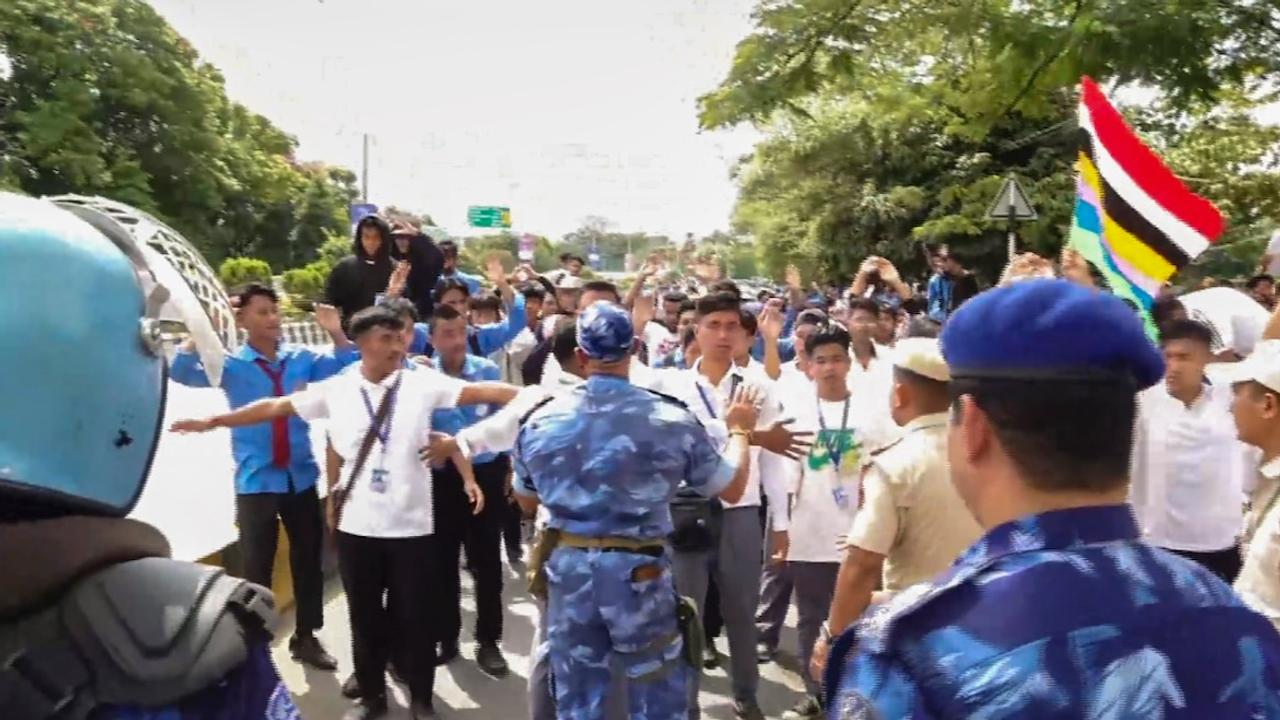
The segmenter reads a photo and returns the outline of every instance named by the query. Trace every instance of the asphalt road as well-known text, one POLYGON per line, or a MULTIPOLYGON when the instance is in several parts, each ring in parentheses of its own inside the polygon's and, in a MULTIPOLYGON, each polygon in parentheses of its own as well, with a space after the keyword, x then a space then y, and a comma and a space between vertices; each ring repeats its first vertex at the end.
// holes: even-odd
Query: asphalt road
MULTIPOLYGON (((506 678, 496 680, 481 672, 474 663, 474 645, 469 638, 474 622, 474 606, 469 575, 463 571, 463 657, 437 672, 435 705, 442 718, 521 720, 528 717, 527 677, 536 606, 524 590, 524 579, 508 568, 505 589, 507 613, 505 620, 503 649, 513 672, 506 678)), ((289 657, 286 642, 292 631, 292 616, 287 616, 278 633, 274 649, 275 661, 305 720, 337 720, 352 702, 340 696, 340 685, 352 671, 351 647, 345 599, 336 580, 328 589, 325 610, 325 626, 319 635, 326 647, 340 662, 337 673, 327 673, 300 666, 289 657)), ((800 698, 803 686, 797 671, 794 617, 790 617, 782 638, 782 650, 777 661, 761 666, 759 701, 767 717, 777 718, 800 698)), ((723 668, 705 672, 700 698, 704 717, 710 720, 733 720, 729 681, 723 668)), ((406 718, 407 692, 389 680, 393 720, 406 718)), ((723 635, 717 644, 722 654, 728 651, 723 635)))

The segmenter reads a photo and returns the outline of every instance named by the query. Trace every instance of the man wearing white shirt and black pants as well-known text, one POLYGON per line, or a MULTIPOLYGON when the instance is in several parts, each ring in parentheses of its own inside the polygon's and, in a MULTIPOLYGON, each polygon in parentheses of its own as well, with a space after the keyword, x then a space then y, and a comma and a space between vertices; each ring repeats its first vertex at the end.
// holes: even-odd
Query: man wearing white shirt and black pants
MULTIPOLYGON (((754 618, 760 592, 763 546, 759 516, 762 489, 774 507, 786 507, 785 461, 770 452, 753 447, 749 484, 740 503, 724 506, 718 550, 710 552, 676 552, 673 563, 678 591, 694 599, 702 613, 709 576, 714 563, 720 590, 721 610, 730 647, 730 670, 737 717, 762 718, 756 697, 759 679, 754 618)), ((746 332, 742 326, 738 298, 721 292, 698 300, 697 339, 703 355, 691 370, 657 374, 653 388, 683 401, 717 439, 726 439, 721 412, 734 389, 746 382, 760 386, 759 380, 734 365, 735 350, 741 345, 746 332)), ((772 513, 772 544, 779 556, 786 553, 788 520, 785 513, 772 513)), ((779 415, 779 407, 771 387, 765 387, 765 403, 760 414, 759 428, 768 428, 779 415)), ((698 683, 696 674, 691 684, 690 718, 699 718, 696 700, 698 683)))
MULTIPOLYGON (((432 702, 434 675, 434 641, 428 612, 439 555, 434 549, 431 471, 418 457, 419 448, 427 442, 432 411, 461 404, 506 403, 518 390, 502 383, 465 383, 428 368, 403 371, 405 354, 402 319, 392 310, 375 306, 354 314, 348 331, 361 351, 361 362, 340 374, 286 397, 264 399, 222 416, 175 424, 175 429, 188 431, 256 424, 295 413, 308 420, 328 417, 331 444, 345 466, 337 487, 330 490, 331 522, 337 521, 337 546, 353 639, 353 654, 362 698, 343 720, 372 720, 388 714, 384 674, 393 646, 410 690, 412 718, 435 718, 432 702), (346 503, 334 508, 333 499, 346 495, 346 503)), ((484 502, 466 461, 457 455, 475 512, 484 502)))
POLYGON ((1161 327, 1161 344, 1166 364, 1166 381, 1140 393, 1131 470, 1131 502, 1146 541, 1197 562, 1231 584, 1242 566, 1237 541, 1243 519, 1244 485, 1254 468, 1253 452, 1237 439, 1236 426, 1231 414, 1232 390, 1230 384, 1206 374, 1206 366, 1212 369, 1212 332, 1204 325, 1193 320, 1174 320, 1161 327))

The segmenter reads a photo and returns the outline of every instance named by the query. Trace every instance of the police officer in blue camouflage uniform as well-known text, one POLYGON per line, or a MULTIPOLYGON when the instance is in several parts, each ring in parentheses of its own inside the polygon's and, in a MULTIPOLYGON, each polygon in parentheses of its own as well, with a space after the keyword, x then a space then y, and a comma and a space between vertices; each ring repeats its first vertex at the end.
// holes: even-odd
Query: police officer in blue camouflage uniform
POLYGON ((167 377, 156 319, 167 296, 129 230, 106 213, 79 206, 70 212, 50 202, 0 192, 0 432, 0 716, 7 720, 207 720, 297 720, 298 711, 271 662, 269 626, 274 619, 270 592, 211 567, 171 560, 165 537, 153 527, 125 518, 141 494, 161 431, 167 377))
POLYGON ((628 312, 603 300, 591 305, 577 318, 578 354, 587 374, 586 384, 554 395, 527 416, 516 439, 514 490, 524 512, 532 514, 541 502, 549 516, 545 547, 531 559, 531 566, 545 561, 549 654, 559 719, 598 720, 604 716, 605 696, 615 666, 626 673, 629 716, 637 720, 683 720, 687 713, 686 686, 691 669, 684 655, 666 538, 672 531, 669 504, 679 483, 733 502, 745 489, 749 460, 747 435, 757 419, 759 397, 745 388, 729 407, 725 418, 731 432, 730 448, 722 458, 695 417, 678 401, 634 386, 627 380, 635 336, 628 312))
POLYGON ((1061 280, 1030 280, 977 295, 951 316, 940 340, 951 374, 952 411, 948 449, 952 483, 986 533, 939 578, 905 591, 867 616, 836 642, 826 674, 829 717, 851 720, 869 718, 1110 718, 1175 719, 1280 718, 1280 638, 1269 622, 1247 608, 1218 577, 1194 563, 1143 543, 1126 498, 1136 394, 1162 379, 1164 362, 1131 309, 1115 297, 1061 280))

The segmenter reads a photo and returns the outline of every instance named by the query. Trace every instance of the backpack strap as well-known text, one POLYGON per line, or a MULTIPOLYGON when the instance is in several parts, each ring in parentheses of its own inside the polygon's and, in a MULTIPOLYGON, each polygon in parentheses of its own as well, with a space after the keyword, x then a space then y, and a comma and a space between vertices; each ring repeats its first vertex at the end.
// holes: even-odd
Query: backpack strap
POLYGON ((147 558, 112 566, 84 579, 51 605, 0 625, 0 704, 7 720, 81 720, 101 705, 167 706, 215 684, 247 660, 250 644, 266 640, 276 617, 270 592, 217 568, 160 558, 147 558))

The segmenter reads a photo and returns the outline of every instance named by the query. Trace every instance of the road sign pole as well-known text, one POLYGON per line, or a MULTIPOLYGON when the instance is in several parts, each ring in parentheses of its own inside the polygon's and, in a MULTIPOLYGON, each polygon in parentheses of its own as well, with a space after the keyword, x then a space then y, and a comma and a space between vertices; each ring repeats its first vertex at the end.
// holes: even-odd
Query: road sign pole
POLYGON ((1008 207, 1007 228, 1008 258, 1011 263, 1016 255, 1016 234, 1014 229, 1016 220, 1016 207, 1014 203, 1010 202, 1008 207))

